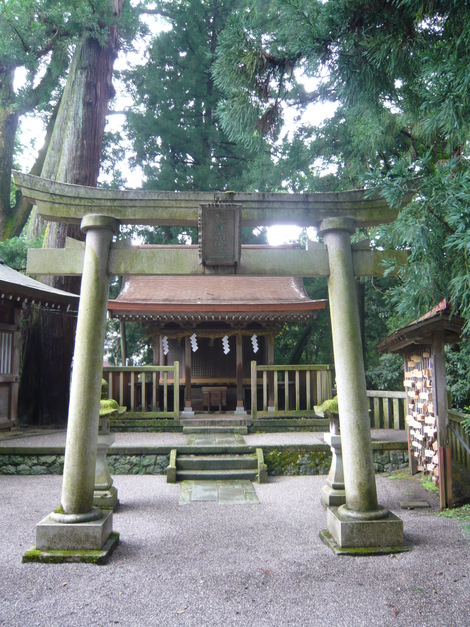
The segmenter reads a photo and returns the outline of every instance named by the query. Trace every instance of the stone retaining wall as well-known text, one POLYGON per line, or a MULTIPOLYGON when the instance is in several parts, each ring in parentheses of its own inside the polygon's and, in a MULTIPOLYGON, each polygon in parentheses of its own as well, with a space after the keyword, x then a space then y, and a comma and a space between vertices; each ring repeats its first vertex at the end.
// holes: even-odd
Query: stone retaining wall
MULTIPOLYGON (((268 468, 268 474, 272 476, 287 475, 323 475, 328 474, 331 462, 331 454, 328 447, 321 445, 317 447, 263 447, 265 462, 268 468)), ((31 454, 24 453, 6 454, 0 453, 0 475, 26 475, 63 474, 64 454, 35 454, 32 450, 31 454)), ((118 475, 145 474, 164 475, 169 461, 169 452, 139 454, 108 454, 108 462, 111 474, 118 475)), ((406 450, 389 448, 374 450, 374 465, 376 472, 388 472, 408 467, 408 454, 406 450)))

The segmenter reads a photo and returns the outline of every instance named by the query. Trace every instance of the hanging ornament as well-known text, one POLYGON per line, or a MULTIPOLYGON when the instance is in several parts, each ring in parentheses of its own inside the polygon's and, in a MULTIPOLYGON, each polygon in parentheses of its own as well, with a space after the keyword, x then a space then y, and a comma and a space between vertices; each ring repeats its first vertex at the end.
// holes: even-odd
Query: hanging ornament
POLYGON ((163 352, 165 356, 167 355, 169 351, 168 338, 169 337, 165 336, 162 338, 162 342, 163 352))
POLYGON ((222 339, 223 350, 224 354, 228 354, 230 352, 229 339, 227 335, 225 335, 222 339))
POLYGON ((197 337, 195 333, 192 333, 194 334, 190 336, 190 340, 192 352, 196 352, 198 350, 197 337))
POLYGON ((254 334, 251 338, 251 340, 254 354, 255 353, 257 353, 259 349, 258 343, 258 339, 256 334, 254 334))

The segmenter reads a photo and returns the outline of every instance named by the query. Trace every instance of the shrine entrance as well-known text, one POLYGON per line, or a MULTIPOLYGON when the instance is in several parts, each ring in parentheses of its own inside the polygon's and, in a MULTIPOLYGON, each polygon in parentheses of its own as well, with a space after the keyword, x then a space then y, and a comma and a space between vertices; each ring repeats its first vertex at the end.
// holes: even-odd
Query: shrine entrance
POLYGON ((356 276, 382 274, 382 258, 399 254, 373 251, 369 245, 356 247, 351 243, 351 236, 359 228, 392 221, 398 213, 381 198, 366 198, 363 191, 309 194, 264 194, 224 193, 215 198, 211 193, 115 191, 69 185, 16 173, 15 182, 26 198, 32 201, 44 219, 79 223, 86 236, 85 246, 73 241, 63 250, 32 250, 28 260, 28 273, 82 275, 82 280, 68 423, 61 506, 37 525, 37 550, 42 551, 88 551, 107 546, 116 539, 112 531, 112 514, 95 509, 93 501, 103 350, 110 275, 153 276, 215 275, 327 277, 342 444, 346 505, 327 508, 327 528, 322 537, 334 549, 360 549, 360 554, 398 550, 403 546, 403 525, 401 520, 378 503, 375 478, 355 281, 356 276), (176 225, 200 225, 200 245, 198 250, 135 250, 127 243, 112 241, 121 224, 176 225), (240 227, 242 223, 254 226, 285 224, 316 227, 324 243, 312 243, 307 250, 241 250, 240 227))

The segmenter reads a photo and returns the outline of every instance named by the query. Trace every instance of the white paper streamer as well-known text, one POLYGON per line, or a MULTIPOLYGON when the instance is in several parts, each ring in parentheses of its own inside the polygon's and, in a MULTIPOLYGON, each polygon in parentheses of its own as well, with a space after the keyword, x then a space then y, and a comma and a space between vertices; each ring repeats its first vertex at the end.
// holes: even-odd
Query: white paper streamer
POLYGON ((167 355, 169 351, 168 338, 169 337, 165 336, 162 338, 162 342, 163 350, 164 355, 167 355))
POLYGON ((192 352, 196 352, 198 350, 197 337, 195 333, 191 336, 190 335, 190 340, 192 352))

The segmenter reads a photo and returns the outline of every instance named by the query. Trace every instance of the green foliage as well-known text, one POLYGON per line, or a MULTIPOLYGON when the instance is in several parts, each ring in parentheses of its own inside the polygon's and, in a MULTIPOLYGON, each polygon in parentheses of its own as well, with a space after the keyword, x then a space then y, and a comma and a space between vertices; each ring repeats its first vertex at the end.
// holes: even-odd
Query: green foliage
POLYGON ((439 493, 439 488, 431 479, 428 475, 423 474, 420 478, 420 483, 423 488, 430 492, 437 494, 439 493))
MULTIPOLYGON (((140 365, 151 365, 153 362, 153 351, 150 339, 146 330, 141 324, 130 322, 126 322, 126 340, 129 365, 133 366, 140 365)), ((119 321, 111 319, 107 321, 106 330, 106 336, 104 350, 104 355, 105 361, 111 365, 124 365, 122 361, 120 339, 120 328, 119 321)))
MULTIPOLYGON (((333 364, 333 356, 329 310, 318 311, 316 319, 308 323, 294 323, 286 324, 276 338, 275 349, 275 363, 280 364, 333 364)), ((315 300, 327 299, 327 288, 325 280, 317 279, 304 279, 304 287, 309 297, 315 300)))
POLYGON ((25 272, 26 268, 27 248, 39 248, 42 246, 43 238, 38 238, 34 240, 27 241, 25 237, 21 236, 22 237, 14 237, 4 241, 0 241, 0 257, 5 263, 7 265, 20 272, 25 272))
POLYGON ((470 522, 470 504, 465 504, 460 507, 449 509, 445 509, 437 514, 440 516, 455 519, 461 521, 470 522))
POLYGON ((3 66, 10 67, 23 66, 32 71, 38 70, 38 60, 53 48, 53 40, 63 43, 64 38, 75 37, 85 32, 105 44, 107 40, 107 26, 115 22, 112 5, 108 0, 89 0, 85 1, 69 0, 9 0, 0 5, 0 54, 3 66))
POLYGON ((167 22, 169 28, 156 34, 151 43, 145 64, 123 73, 131 91, 134 104, 127 117, 127 130, 134 149, 133 163, 142 167, 145 179, 144 186, 148 189, 171 190, 199 190, 246 189, 246 180, 242 181, 244 172, 248 172, 254 156, 234 143, 222 130, 213 113, 221 93, 215 88, 211 73, 217 38, 230 11, 245 4, 239 0, 226 0, 222 4, 217 0, 190 0, 183 2, 174 0, 167 2, 156 2, 157 9, 167 22))
MULTIPOLYGON (((115 22, 111 3, 107 0, 76 1, 72 0, 10 0, 0 5, 0 56, 2 60, 0 76, 20 67, 26 69, 26 82, 17 95, 17 106, 20 111, 28 111, 40 104, 45 112, 50 111, 49 98, 57 86, 57 82, 68 66, 70 47, 82 34, 98 39, 104 46, 108 37, 108 25, 115 22)), ((3 96, 0 90, 0 104, 3 96)), ((4 85, 0 79, 0 89, 4 85)))
MULTIPOLYGON (((470 104, 468 53, 470 46, 470 7, 465 0, 427 2, 411 0, 274 0, 268 3, 260 17, 260 4, 253 0, 248 10, 235 12, 220 38, 214 73, 216 84, 226 94, 217 112, 228 135, 256 148, 262 136, 275 137, 284 111, 289 104, 304 112, 310 103, 337 102, 336 113, 326 121, 305 123, 283 147, 283 166, 297 162, 297 174, 292 177, 293 189, 301 191, 363 187, 380 192, 392 206, 400 209, 404 193, 413 188, 416 192, 413 202, 402 208, 397 220, 368 234, 379 237, 376 246, 409 251, 408 264, 388 269, 398 273, 398 280, 383 285, 381 311, 388 311, 387 321, 377 317, 371 291, 366 296, 366 332, 368 384, 375 387, 396 387, 400 370, 397 357, 374 357, 370 345, 391 331, 419 317, 445 297, 470 326, 470 187, 469 144, 470 104), (302 75, 310 81, 299 86, 302 75)), ((460 354, 451 353, 450 386, 460 406, 468 397, 467 337, 463 338, 460 354)))
MULTIPOLYGON (((461 424, 466 433, 470 434, 470 415, 465 418, 465 419, 461 424)), ((466 412, 470 414, 470 406, 467 406, 464 408, 466 412)))
POLYGON ((470 344, 466 335, 463 341, 457 345, 446 347, 445 353, 446 359, 446 366, 447 388, 450 393, 452 401, 452 408, 460 410, 467 404, 470 403, 470 344))

